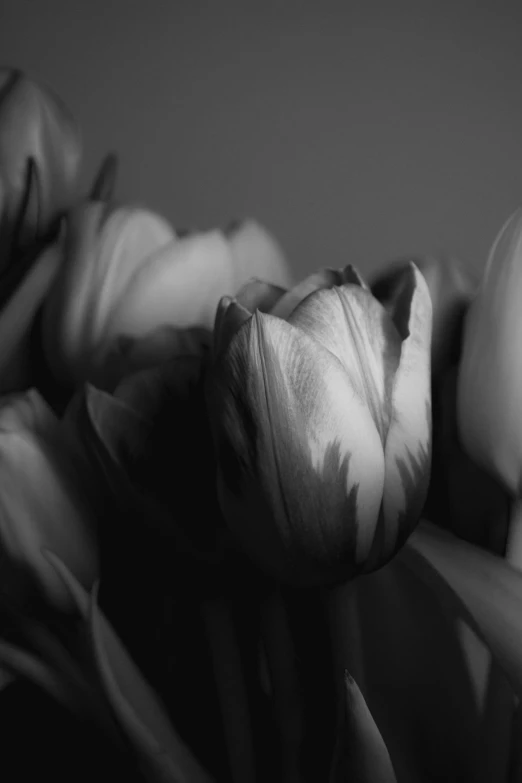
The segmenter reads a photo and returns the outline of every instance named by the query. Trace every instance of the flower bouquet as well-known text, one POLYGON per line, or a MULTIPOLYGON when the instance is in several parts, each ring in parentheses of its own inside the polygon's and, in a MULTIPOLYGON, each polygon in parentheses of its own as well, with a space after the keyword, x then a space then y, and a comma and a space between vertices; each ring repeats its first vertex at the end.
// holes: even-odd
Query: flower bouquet
POLYGON ((522 383, 520 294, 522 290, 522 211, 509 218, 494 243, 481 282, 472 280, 457 259, 428 257, 393 260, 367 282, 353 266, 324 267, 296 284, 278 241, 257 221, 248 218, 214 230, 181 231, 148 208, 116 202, 117 156, 106 156, 88 194, 80 191, 82 137, 68 110, 54 93, 16 69, 0 69, 0 708, 6 730, 3 776, 13 781, 48 772, 57 780, 91 780, 96 775, 156 783, 258 783, 460 781, 521 782, 522 682, 522 383))

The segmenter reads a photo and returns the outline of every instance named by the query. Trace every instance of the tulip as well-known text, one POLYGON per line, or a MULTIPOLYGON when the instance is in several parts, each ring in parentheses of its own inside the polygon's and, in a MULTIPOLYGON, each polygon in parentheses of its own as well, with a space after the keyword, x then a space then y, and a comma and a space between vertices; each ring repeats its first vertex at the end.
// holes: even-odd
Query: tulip
POLYGON ((522 489, 522 363, 520 359, 520 347, 522 340, 522 312, 520 306, 520 297, 522 290, 522 209, 518 209, 505 223, 491 248, 480 287, 466 317, 462 356, 458 377, 457 412, 460 438, 470 456, 500 480, 513 496, 519 496, 522 489))
POLYGON ((222 295, 235 293, 252 274, 265 275, 275 284, 288 284, 289 276, 282 254, 264 230, 251 221, 227 235, 217 230, 192 234, 179 238, 163 218, 147 210, 127 207, 112 209, 102 202, 93 202, 73 212, 69 221, 64 262, 44 308, 44 344, 52 370, 62 383, 72 386, 86 380, 111 390, 124 375, 159 363, 179 354, 195 354, 209 341, 217 305, 222 295))
POLYGON ((222 511, 231 529, 247 553, 264 568, 281 579, 298 584, 334 583, 377 568, 389 560, 414 528, 425 499, 429 478, 431 439, 430 368, 431 305, 426 282, 412 263, 403 275, 391 315, 374 298, 354 269, 327 270, 312 276, 295 289, 282 295, 265 284, 250 283, 235 300, 223 298, 216 316, 214 359, 207 390, 218 464, 218 488, 222 511))
POLYGON ((27 250, 36 241, 47 235, 63 212, 70 207, 75 197, 82 149, 79 131, 67 108, 57 96, 47 88, 36 84, 20 71, 12 68, 0 68, 0 272, 7 270, 15 256, 27 250))
POLYGON ((70 606, 70 595, 42 552, 46 547, 56 553, 84 586, 90 588, 98 575, 98 563, 93 522, 88 502, 90 491, 87 484, 86 467, 74 443, 68 438, 51 410, 35 389, 22 394, 3 398, 0 407, 0 543, 2 562, 0 582, 0 595, 12 597, 22 606, 32 585, 54 606, 64 610, 70 606))

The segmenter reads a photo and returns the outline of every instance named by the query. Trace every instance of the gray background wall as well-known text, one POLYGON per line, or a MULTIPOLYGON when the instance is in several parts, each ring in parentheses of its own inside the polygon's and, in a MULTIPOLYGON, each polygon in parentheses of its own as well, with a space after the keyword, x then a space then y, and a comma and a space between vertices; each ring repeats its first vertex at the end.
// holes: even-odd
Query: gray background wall
POLYGON ((481 270, 497 230, 522 199, 522 2, 490 2, 485 3, 367 0, 348 2, 181 2, 118 0, 79 2, 72 0, 0 0, 0 62, 19 66, 50 84, 67 102, 83 128, 86 148, 86 183, 103 153, 113 148, 120 153, 122 166, 118 197, 141 202, 163 213, 178 227, 210 227, 242 215, 255 215, 278 236, 298 276, 320 266, 354 263, 367 272, 400 254, 447 251, 461 257, 472 269, 481 270))

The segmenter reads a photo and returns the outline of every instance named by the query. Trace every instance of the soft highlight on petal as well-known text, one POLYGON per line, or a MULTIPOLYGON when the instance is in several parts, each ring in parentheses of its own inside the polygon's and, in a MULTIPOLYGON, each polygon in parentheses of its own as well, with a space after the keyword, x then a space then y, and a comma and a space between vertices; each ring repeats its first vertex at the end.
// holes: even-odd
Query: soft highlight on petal
POLYGON ((400 355, 400 338, 388 314, 370 292, 356 285, 346 284, 342 286, 320 290, 305 299, 290 316, 289 322, 313 338, 335 355, 342 364, 358 397, 368 408, 384 445, 388 431, 391 408, 391 390, 400 355))
POLYGON ((234 282, 233 291, 238 291, 245 282, 254 277, 269 281, 277 286, 287 289, 292 286, 292 275, 282 249, 273 235, 257 221, 253 219, 247 219, 236 223, 227 231, 226 235, 231 253, 234 272, 234 282))
POLYGON ((398 298, 394 318, 402 332, 408 331, 402 343, 399 367, 395 377, 392 394, 391 420, 385 446, 386 477, 384 486, 383 505, 384 549, 391 554, 402 544, 417 522, 424 503, 428 487, 431 461, 431 433, 430 348, 432 321, 432 306, 426 282, 413 262, 405 275, 403 295, 398 298))
POLYGON ((160 323, 175 323, 178 328, 200 326, 209 329, 213 328, 218 303, 223 296, 234 292, 234 280, 230 250, 221 232, 210 231, 174 241, 158 252, 156 256, 141 264, 127 285, 125 292, 113 306, 108 326, 110 332, 134 335, 148 331, 160 323))
POLYGON ((221 498, 228 511, 228 519, 247 552, 265 566, 276 570, 283 579, 308 583, 340 579, 354 572, 370 547, 381 497, 384 475, 383 455, 379 437, 366 406, 353 392, 346 373, 338 360, 304 333, 279 318, 258 313, 242 326, 230 344, 227 354, 216 369, 215 385, 209 404, 214 406, 221 485, 221 498), (268 529, 267 519, 273 519, 272 529, 268 529))

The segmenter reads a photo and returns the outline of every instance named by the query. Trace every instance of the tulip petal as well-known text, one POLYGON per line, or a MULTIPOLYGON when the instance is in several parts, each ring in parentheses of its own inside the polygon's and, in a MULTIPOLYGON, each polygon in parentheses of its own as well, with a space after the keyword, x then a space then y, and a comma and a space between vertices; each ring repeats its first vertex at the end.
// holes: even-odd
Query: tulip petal
POLYGON ((369 291, 351 283, 319 290, 301 302, 288 319, 290 323, 310 336, 337 357, 345 369, 352 387, 363 405, 368 407, 384 447, 390 422, 390 404, 395 373, 398 366, 401 347, 400 337, 390 317, 369 291))
MULTIPOLYGON (((425 256, 413 261, 426 281, 432 303, 433 322, 431 347, 432 367, 432 376, 435 376, 450 365, 459 361, 461 349, 463 323, 466 312, 476 292, 477 286, 475 281, 458 258, 444 256, 425 256)), ((406 260, 393 263, 372 283, 372 292, 383 304, 389 312, 393 312, 397 298, 404 286, 404 277, 411 262, 406 260)))
POLYGON ((66 262, 61 265, 55 282, 45 303, 43 323, 44 338, 48 345, 48 360, 58 376, 65 375, 68 381, 73 367, 81 376, 82 364, 88 362, 99 341, 103 339, 115 302, 124 292, 137 267, 143 263, 143 257, 161 249, 174 240, 173 230, 164 218, 146 210, 120 208, 110 212, 105 202, 90 202, 71 211, 67 221, 65 252, 66 262), (58 336, 58 359, 56 355, 56 332, 58 336))
POLYGON ((345 676, 345 702, 342 721, 334 753, 334 758, 330 775, 330 783, 396 783, 396 778, 391 760, 383 739, 360 690, 353 678, 346 671, 345 676))
POLYGON ((210 783, 211 778, 203 769, 173 728, 160 702, 135 665, 111 626, 97 606, 97 589, 92 590, 91 598, 57 556, 47 551, 47 556, 68 589, 82 617, 89 622, 92 647, 98 673, 106 695, 117 719, 142 759, 153 780, 176 783, 181 779, 197 783, 210 783))
MULTIPOLYGON (((178 245, 175 235, 169 223, 159 215, 149 210, 122 208, 114 210, 104 220, 107 206, 102 202, 95 205, 89 204, 94 232, 83 229, 83 215, 81 209, 75 215, 75 222, 71 224, 71 234, 77 233, 78 248, 73 248, 74 237, 71 238, 71 249, 75 258, 76 274, 83 275, 82 291, 90 299, 95 311, 90 317, 97 326, 98 335, 94 333, 94 338, 105 331, 111 332, 111 322, 120 320, 114 311, 115 305, 121 299, 125 310, 127 298, 132 296, 133 283, 142 276, 144 268, 150 265, 143 260, 148 258, 156 267, 164 255, 164 251, 178 245), (98 235, 97 221, 102 231, 98 235), (92 247, 91 242, 97 243, 92 247)), ((149 324, 138 324, 138 334, 149 331, 159 323, 157 317, 151 321, 147 308, 147 298, 144 291, 144 301, 136 311, 136 317, 149 315, 149 324)), ((134 334, 124 321, 113 333, 134 334)), ((75 301, 71 306, 77 306, 75 301)), ((85 217, 89 217, 85 210, 85 217)))
MULTIPOLYGON (((134 408, 119 398, 105 392, 87 383, 85 390, 85 403, 88 416, 97 437, 107 451, 111 463, 125 470, 137 457, 151 429, 151 422, 134 408)), ((110 479, 115 477, 109 473, 110 479)), ((105 466, 108 467, 106 460, 104 460, 105 466)))
POLYGON ((291 288, 292 282, 292 277, 283 252, 275 238, 259 223, 251 218, 243 221, 238 221, 228 227, 226 235, 230 249, 234 274, 234 284, 229 293, 239 290, 248 280, 254 277, 266 280, 285 289, 291 288))
POLYGON ((353 266, 349 265, 342 269, 325 268, 315 272, 285 294, 275 305, 271 310, 271 314, 287 320, 299 304, 313 293, 322 289, 328 289, 348 283, 367 289, 366 284, 353 266))
POLYGON ((229 247, 220 231, 209 232, 175 240, 144 262, 141 257, 139 266, 127 282, 125 293, 112 298, 113 310, 107 322, 107 332, 113 334, 140 335, 154 328, 160 323, 174 323, 178 329, 198 326, 213 330, 218 303, 223 296, 232 294, 235 289, 231 255, 229 247))
POLYGON ((501 558, 466 542, 430 523, 422 520, 397 557, 430 586, 444 603, 460 607, 460 614, 488 647, 508 678, 515 692, 522 698, 522 658, 520 654, 522 647, 522 574, 501 558))
POLYGON ((384 480, 382 445, 366 405, 354 392, 346 372, 336 357, 303 332, 283 320, 257 312, 239 330, 214 370, 207 401, 213 414, 219 461, 221 502, 230 525, 253 558, 286 579, 307 582, 328 579, 334 581, 356 572, 370 548, 384 480))
POLYGON ((227 349, 232 339, 243 324, 250 320, 252 315, 252 311, 235 299, 226 295, 220 301, 217 309, 214 330, 214 339, 213 354, 215 358, 227 349))
POLYGON ((253 278, 245 283, 235 296, 236 301, 243 307, 251 313, 258 309, 262 312, 271 312, 276 304, 286 293, 286 289, 282 288, 271 283, 257 278, 253 278))
POLYGON ((397 298, 393 315, 394 321, 403 339, 399 367, 395 376, 391 400, 391 421, 385 444, 385 458, 386 474, 383 498, 383 527, 384 549, 391 554, 402 544, 418 521, 426 497, 429 481, 431 457, 431 400, 430 377, 431 302, 426 282, 413 262, 404 274, 404 288, 397 298))
POLYGON ((132 337, 120 335, 109 345, 105 354, 101 351, 91 374, 92 380, 98 387, 112 392, 125 377, 147 369, 151 369, 182 357, 193 357, 197 358, 205 356, 212 347, 212 332, 204 327, 179 329, 168 324, 158 327, 142 337, 132 337))
MULTIPOLYGON (((3 399, 0 409, 0 546, 8 561, 21 568, 31 568, 31 573, 38 579, 45 594, 56 605, 67 606, 68 602, 60 582, 41 554, 42 546, 52 547, 75 572, 82 583, 90 585, 98 570, 98 560, 87 502, 91 499, 81 493, 78 474, 84 467, 81 456, 74 452, 61 430, 58 421, 40 396, 33 392, 26 395, 3 399)), ((7 580, 6 573, 2 573, 5 591, 12 587, 7 580)))

